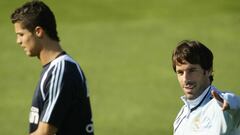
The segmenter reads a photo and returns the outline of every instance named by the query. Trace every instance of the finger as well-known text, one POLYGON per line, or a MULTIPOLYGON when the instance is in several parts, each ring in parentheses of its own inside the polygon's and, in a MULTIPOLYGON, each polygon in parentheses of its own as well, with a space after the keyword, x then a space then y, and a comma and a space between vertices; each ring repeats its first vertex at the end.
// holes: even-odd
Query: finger
POLYGON ((213 90, 214 91, 211 91, 212 96, 216 99, 222 103, 225 101, 219 96, 217 92, 213 90))
POLYGON ((216 91, 211 91, 211 93, 214 98, 222 103, 222 109, 223 111, 231 109, 230 108, 230 106, 227 101, 222 99, 216 91))
POLYGON ((226 100, 224 100, 222 108, 223 111, 228 110, 230 109, 230 105, 228 104, 226 100))

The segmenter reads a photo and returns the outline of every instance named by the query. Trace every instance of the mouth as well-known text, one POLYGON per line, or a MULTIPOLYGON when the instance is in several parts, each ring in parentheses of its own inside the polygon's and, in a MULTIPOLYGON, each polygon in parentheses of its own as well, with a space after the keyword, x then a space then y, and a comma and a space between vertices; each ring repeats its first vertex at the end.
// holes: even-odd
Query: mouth
POLYGON ((22 47, 23 51, 26 52, 27 52, 27 49, 24 47, 22 47))
POLYGON ((185 85, 184 88, 186 91, 187 92, 191 92, 196 86, 193 84, 189 85, 185 85))

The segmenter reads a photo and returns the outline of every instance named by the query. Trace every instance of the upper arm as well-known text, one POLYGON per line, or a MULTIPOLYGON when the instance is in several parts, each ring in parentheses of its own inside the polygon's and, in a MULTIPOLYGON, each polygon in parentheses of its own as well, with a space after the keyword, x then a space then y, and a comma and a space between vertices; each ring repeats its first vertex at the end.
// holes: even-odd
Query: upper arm
POLYGON ((66 79, 64 79, 66 75, 65 74, 65 61, 60 61, 54 66, 52 71, 51 73, 51 77, 48 81, 46 85, 46 92, 47 90, 46 98, 43 104, 43 107, 40 118, 40 121, 44 123, 50 123, 56 127, 58 127, 61 125, 66 113, 67 112, 69 107, 71 104, 71 90, 66 88, 66 79))
POLYGON ((48 123, 40 122, 39 123, 37 130, 33 133, 29 135, 55 135, 57 131, 57 128, 54 126, 48 123))

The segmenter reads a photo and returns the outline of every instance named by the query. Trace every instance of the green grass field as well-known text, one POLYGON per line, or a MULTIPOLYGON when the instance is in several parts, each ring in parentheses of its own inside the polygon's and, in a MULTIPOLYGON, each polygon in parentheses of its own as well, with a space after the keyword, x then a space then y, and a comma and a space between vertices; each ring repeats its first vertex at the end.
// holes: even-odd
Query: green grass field
MULTIPOLYGON (((239 89, 240 59, 240 42, 239 38, 240 32, 240 1, 234 0, 200 0, 202 1, 191 0, 74 0, 68 1, 64 0, 45 0, 55 13, 58 24, 58 30, 63 48, 74 58, 80 63, 87 77, 90 90, 94 121, 96 135, 172 135, 172 123, 182 104, 179 98, 182 94, 174 73, 171 66, 171 52, 178 42, 184 39, 195 39, 200 41, 207 45, 213 52, 215 57, 214 62, 214 80, 213 84, 220 89, 227 90, 240 94, 239 89)), ((37 58, 28 58, 20 47, 15 42, 15 35, 13 26, 10 22, 9 16, 14 9, 24 3, 26 0, 0 0, 0 34, 1 40, 0 51, 0 70, 0 135, 23 135, 28 133, 28 117, 31 100, 40 72, 41 66, 37 58)))

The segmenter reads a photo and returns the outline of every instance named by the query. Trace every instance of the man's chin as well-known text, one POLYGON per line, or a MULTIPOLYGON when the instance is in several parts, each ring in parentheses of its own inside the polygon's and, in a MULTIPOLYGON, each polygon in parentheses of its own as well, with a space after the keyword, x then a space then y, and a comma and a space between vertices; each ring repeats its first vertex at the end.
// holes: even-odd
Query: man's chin
POLYGON ((191 93, 185 93, 185 97, 186 95, 187 99, 192 100, 196 98, 196 96, 191 93))

